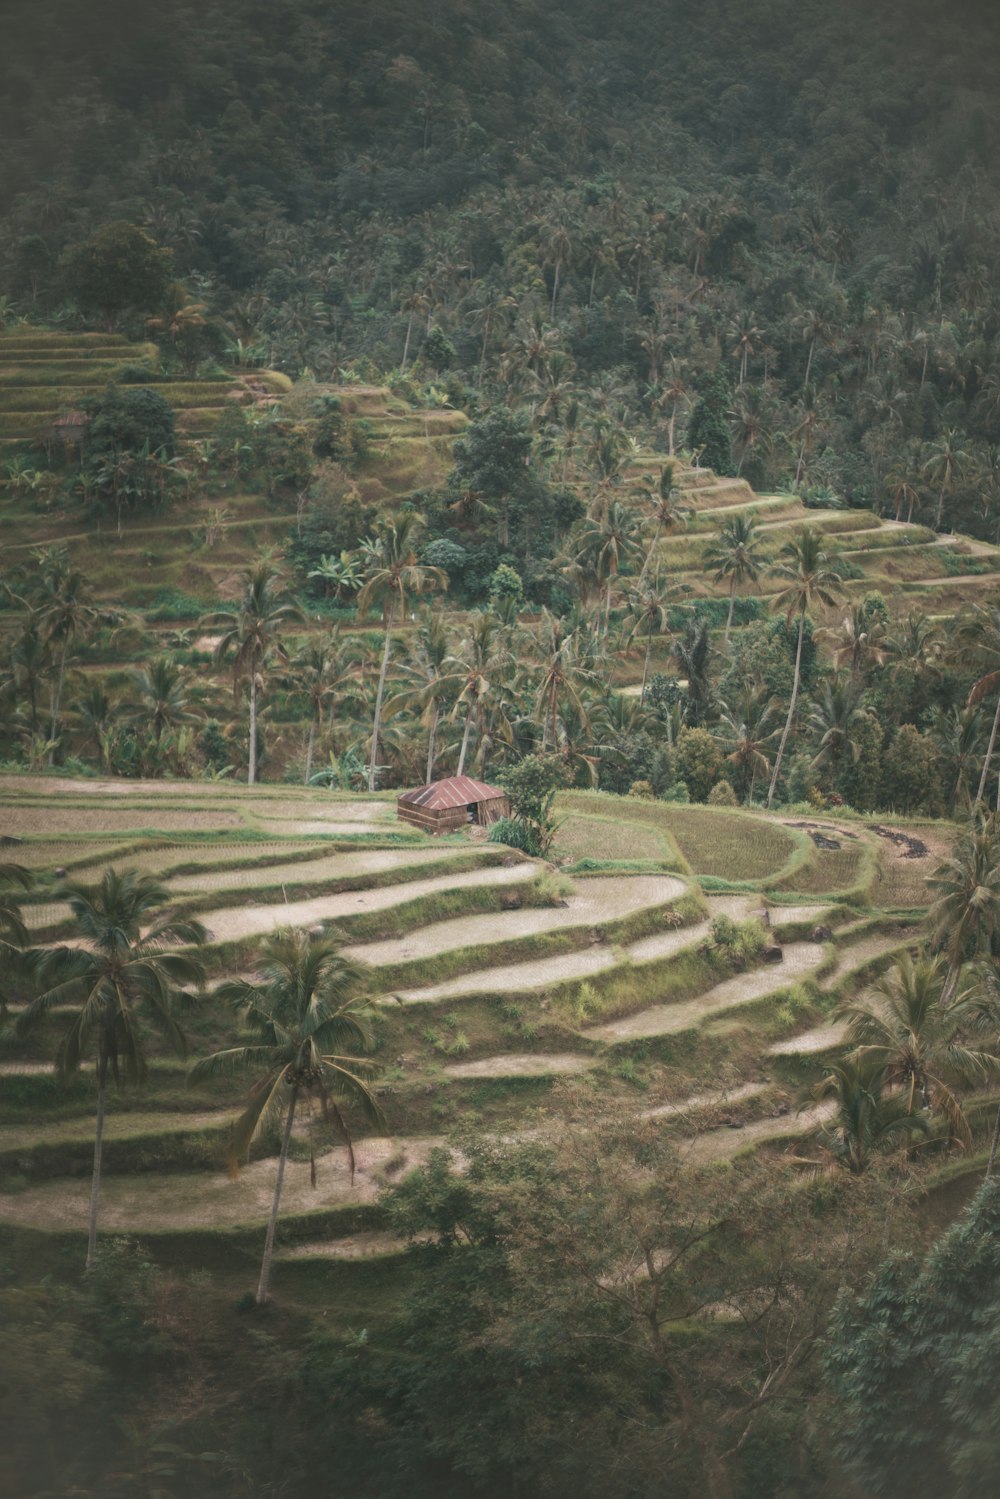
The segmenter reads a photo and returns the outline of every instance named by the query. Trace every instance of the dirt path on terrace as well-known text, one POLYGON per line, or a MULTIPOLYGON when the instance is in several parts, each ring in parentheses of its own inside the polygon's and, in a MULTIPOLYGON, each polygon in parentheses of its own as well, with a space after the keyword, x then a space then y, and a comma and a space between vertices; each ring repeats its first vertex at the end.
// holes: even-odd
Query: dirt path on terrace
POLYGON ((353 958, 376 966, 430 957, 456 949, 519 938, 555 930, 620 919, 633 911, 674 900, 685 892, 687 883, 675 876, 647 876, 588 877, 580 880, 565 906, 522 909, 515 911, 479 914, 431 924, 393 940, 349 946, 343 950, 353 958))
POLYGON ((798 1035, 778 1042, 768 1048, 767 1055, 795 1057, 825 1052, 843 1044, 846 1039, 847 1025, 842 1023, 827 1023, 813 1028, 798 1035))
POLYGON ((201 918, 215 942, 238 940, 267 933, 278 927, 302 927, 360 912, 382 910, 416 899, 450 890, 528 881, 536 875, 539 866, 531 861, 509 867, 501 866, 403 883, 364 891, 354 891, 291 902, 218 909, 203 914, 201 918))
POLYGON ((762 998, 787 987, 797 979, 815 970, 823 960, 824 950, 821 944, 802 942, 785 946, 783 963, 763 967, 724 981, 693 1000, 652 1007, 631 1016, 586 1030, 584 1034, 593 1039, 614 1043, 634 1039, 672 1034, 691 1028, 710 1016, 762 998))
POLYGON ((375 850, 353 853, 340 853, 284 864, 252 868, 209 871, 203 874, 178 876, 167 881, 168 889, 177 894, 271 886, 350 877, 433 863, 455 856, 461 857, 477 852, 471 843, 467 848, 419 846, 413 849, 375 850))
POLYGON ((872 960, 913 943, 917 940, 915 934, 901 933, 874 933, 850 945, 837 949, 835 968, 820 980, 820 988, 827 991, 834 987, 844 975, 872 960))
POLYGON ((577 1053, 559 1054, 538 1054, 513 1053, 497 1055, 469 1062, 454 1064, 444 1068, 445 1075, 454 1078, 468 1078, 514 1076, 527 1077, 577 1073, 586 1070, 593 1065, 593 1059, 577 1053))
POLYGON ((832 907, 828 904, 805 904, 796 906, 775 905, 769 908, 771 928, 779 928, 783 926, 804 921, 820 922, 822 917, 830 913, 832 907))
MULTIPOLYGON (((342 1260, 354 1260, 398 1255, 405 1252, 408 1242, 387 1230, 370 1230, 339 1238, 298 1244, 276 1252, 275 1258, 278 1262, 320 1258, 342 1260)), ((418 1241, 429 1242, 431 1235, 417 1236, 418 1241)))
POLYGON ((758 1081, 739 1085, 728 1089, 693 1095, 676 1103, 670 1103, 642 1111, 638 1117, 645 1119, 667 1119, 680 1118, 705 1109, 725 1107, 758 1095, 768 1087, 768 1083, 758 1081))
MULTIPOLYGON (((108 1115, 105 1124, 105 1142, 144 1135, 179 1134, 226 1126, 235 1116, 234 1109, 181 1113, 134 1112, 108 1115)), ((94 1138, 95 1119, 89 1114, 79 1118, 47 1123, 0 1126, 0 1151, 14 1150, 22 1147, 81 1140, 89 1142, 94 1138)))
POLYGON ((693 1138, 684 1149, 684 1159, 691 1164, 700 1164, 732 1158, 752 1146, 772 1140, 801 1137, 833 1115, 835 1108, 834 1103, 826 1103, 807 1110, 778 1117, 768 1117, 737 1128, 727 1128, 706 1132, 693 1138))
MULTIPOLYGON (((272 1158, 246 1166, 235 1181, 224 1173, 176 1173, 106 1176, 101 1189, 101 1233, 163 1232, 197 1228, 214 1229, 264 1223, 271 1209, 276 1165, 272 1158)), ((355 1143, 357 1170, 353 1187, 345 1150, 334 1150, 317 1159, 317 1188, 311 1188, 309 1161, 288 1160, 282 1196, 282 1214, 294 1214, 374 1201, 380 1188, 381 1169, 390 1161, 393 1174, 422 1163, 433 1145, 444 1142, 434 1136, 402 1139, 366 1139, 355 1143)), ((0 1194, 0 1219, 50 1230, 85 1230, 88 1222, 90 1180, 59 1179, 13 1194, 0 1194)))

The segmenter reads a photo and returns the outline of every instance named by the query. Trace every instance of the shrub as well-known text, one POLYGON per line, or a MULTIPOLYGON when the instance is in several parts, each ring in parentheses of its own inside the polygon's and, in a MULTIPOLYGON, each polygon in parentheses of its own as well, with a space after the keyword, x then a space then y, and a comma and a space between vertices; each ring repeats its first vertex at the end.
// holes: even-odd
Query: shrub
POLYGON ((706 729, 685 727, 678 737, 675 760, 677 773, 686 785, 692 801, 705 802, 712 787, 718 779, 722 768, 722 753, 715 739, 706 729))
POLYGON ((492 824, 487 837, 487 841, 502 844, 519 850, 533 857, 540 857, 542 852, 533 829, 520 816, 501 817, 492 824))
POLYGON ((765 930, 759 920, 753 918, 740 922, 723 914, 713 919, 711 926, 710 945, 715 952, 737 970, 743 970, 761 957, 767 942, 765 930))
POLYGON ((631 797, 643 799, 654 799, 654 792, 651 783, 647 780, 636 780, 631 785, 627 794, 631 797))
POLYGON ((738 807, 738 801, 734 790, 729 780, 721 779, 712 787, 707 799, 708 805, 719 807, 738 807))

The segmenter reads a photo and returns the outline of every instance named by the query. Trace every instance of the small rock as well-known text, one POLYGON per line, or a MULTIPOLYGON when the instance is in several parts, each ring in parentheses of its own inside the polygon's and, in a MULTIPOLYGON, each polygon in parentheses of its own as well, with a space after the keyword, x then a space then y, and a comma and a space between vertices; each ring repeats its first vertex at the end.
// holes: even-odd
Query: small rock
POLYGON ((819 924, 812 929, 811 937, 812 941, 819 943, 833 941, 833 934, 831 928, 827 925, 823 924, 819 924))
POLYGON ((764 948, 763 957, 765 963, 774 964, 783 962, 783 949, 777 944, 773 943, 764 948))

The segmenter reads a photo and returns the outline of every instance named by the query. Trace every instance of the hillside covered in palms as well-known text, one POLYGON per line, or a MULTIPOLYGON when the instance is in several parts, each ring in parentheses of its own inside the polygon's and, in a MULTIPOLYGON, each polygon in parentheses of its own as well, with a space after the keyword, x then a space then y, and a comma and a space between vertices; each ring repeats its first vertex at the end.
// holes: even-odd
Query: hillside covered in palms
POLYGON ((739 470, 764 490, 786 479, 875 508, 918 506, 921 522, 994 535, 999 421, 995 254, 997 191, 996 17, 984 5, 881 7, 755 0, 746 5, 537 5, 436 4, 427 12, 390 4, 157 6, 106 5, 81 29, 73 7, 50 0, 9 17, 2 80, 3 288, 16 310, 46 314, 66 299, 66 253, 108 220, 129 219, 173 252, 176 274, 223 325, 229 345, 293 374, 404 371, 416 361, 456 398, 527 406, 547 438, 610 445, 639 430, 706 446, 706 463, 739 470), (713 421, 692 416, 716 369, 726 378, 713 421))

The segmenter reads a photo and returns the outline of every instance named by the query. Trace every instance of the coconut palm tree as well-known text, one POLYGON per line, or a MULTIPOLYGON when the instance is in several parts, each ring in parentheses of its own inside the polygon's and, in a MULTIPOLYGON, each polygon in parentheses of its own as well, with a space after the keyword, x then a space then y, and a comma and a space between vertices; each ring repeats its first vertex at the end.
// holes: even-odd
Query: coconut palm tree
POLYGON ((967 616, 958 623, 955 639, 956 652, 964 665, 971 656, 978 669, 987 668, 973 685, 968 695, 967 707, 975 707, 992 693, 997 692, 997 701, 976 797, 976 803, 983 803, 1000 724, 1000 610, 995 606, 975 605, 967 616))
POLYGON ((778 560, 770 571, 785 584, 774 599, 775 608, 786 611, 788 623, 797 615, 799 620, 792 692, 786 721, 775 759, 766 804, 768 810, 772 805, 787 741, 794 718, 801 681, 801 661, 806 617, 819 602, 832 607, 840 591, 841 580, 830 554, 826 551, 822 535, 807 527, 781 549, 778 560))
POLYGON ((627 637, 630 643, 638 636, 645 636, 644 662, 640 694, 640 705, 644 707, 650 663, 653 636, 664 633, 668 626, 668 606, 661 592, 648 587, 639 587, 628 595, 627 604, 630 620, 627 627, 627 637))
POLYGON ((366 579, 358 595, 358 613, 363 616, 373 605, 381 609, 384 644, 375 703, 368 775, 368 791, 375 790, 382 708, 391 647, 392 630, 395 619, 405 615, 407 598, 429 590, 447 587, 447 575, 442 569, 419 563, 415 549, 423 519, 414 512, 405 512, 383 524, 375 536, 362 543, 361 553, 366 579))
POLYGON ((932 946, 945 952, 949 966, 945 993, 949 999, 956 987, 962 963, 969 954, 986 950, 1000 929, 1000 833, 995 816, 977 811, 970 826, 960 839, 953 854, 928 877, 927 884, 934 896, 926 917, 932 932, 932 946))
POLYGON ((981 1008, 977 994, 969 990, 949 1000, 944 996, 948 978, 947 962, 940 956, 919 958, 916 962, 907 954, 900 958, 857 1000, 841 1008, 838 1018, 847 1021, 847 1042, 853 1058, 882 1067, 885 1086, 901 1091, 909 1113, 920 1106, 946 1118, 952 1140, 967 1145, 972 1136, 955 1089, 988 1079, 1000 1069, 1000 1058, 992 1052, 968 1045, 967 1034, 975 1029, 981 1008))
POLYGON ((238 700, 240 689, 246 682, 249 698, 249 746, 248 785, 256 784, 258 756, 257 730, 259 702, 265 683, 265 674, 272 657, 276 656, 285 664, 289 658, 281 639, 281 631, 289 625, 302 622, 302 611, 287 594, 285 576, 268 556, 241 574, 241 597, 235 607, 210 614, 201 621, 204 628, 223 630, 214 654, 216 663, 221 664, 230 658, 234 698, 238 700))
POLYGON ((952 488, 956 478, 972 461, 972 455, 961 446, 962 433, 954 428, 947 428, 930 450, 923 470, 925 477, 939 485, 938 495, 933 525, 937 531, 941 528, 946 498, 952 488))
POLYGON ((198 721, 203 715, 192 703, 190 674, 166 656, 155 657, 145 668, 129 671, 128 676, 136 701, 130 717, 152 729, 155 743, 159 746, 164 730, 182 724, 198 721))
MULTIPOLYGON (((36 612, 39 625, 52 654, 55 672, 51 687, 49 740, 55 743, 58 737, 62 696, 70 652, 76 642, 86 638, 101 620, 113 618, 110 611, 101 608, 93 602, 89 585, 82 572, 71 565, 65 556, 52 549, 43 556, 48 560, 42 562, 40 587, 36 602, 36 612)), ((55 751, 51 749, 48 757, 50 765, 55 751)))
MULTIPOLYGON (((324 1118, 335 1123, 346 1141, 352 1177, 355 1163, 350 1131, 341 1106, 357 1105, 372 1125, 383 1127, 381 1112, 370 1087, 375 1069, 355 1053, 366 1050, 371 1041, 366 1016, 358 995, 362 970, 343 957, 332 938, 312 938, 302 931, 284 930, 269 936, 263 943, 260 981, 231 980, 218 987, 218 998, 236 1009, 245 1027, 246 1041, 201 1060, 191 1069, 190 1081, 254 1071, 257 1075, 246 1106, 233 1125, 228 1150, 233 1170, 267 1131, 282 1124, 281 1146, 256 1298, 258 1306, 267 1302, 281 1194, 291 1138, 299 1102, 305 1099, 311 1116, 313 1104, 318 1102, 324 1118)), ((315 1185, 315 1155, 310 1164, 315 1185)))
POLYGON ((57 1004, 77 1007, 57 1053, 57 1076, 63 1083, 75 1076, 89 1053, 96 1057, 97 1107, 86 1268, 92 1267, 96 1250, 105 1112, 109 1080, 139 1084, 146 1076, 144 1024, 149 1024, 180 1056, 186 1054, 186 1040, 176 1012, 204 982, 204 967, 197 954, 177 948, 201 945, 207 934, 199 921, 161 913, 170 893, 154 878, 131 868, 124 871, 108 868, 94 886, 69 880, 56 889, 55 898, 67 901, 77 924, 78 945, 41 949, 36 955, 36 970, 41 991, 18 1021, 18 1033, 27 1032, 57 1004))
POLYGON ((514 657, 499 627, 499 621, 490 611, 483 611, 472 616, 468 632, 456 655, 450 658, 449 666, 458 689, 454 715, 464 706, 465 721, 456 774, 461 777, 464 773, 472 726, 477 721, 482 741, 485 710, 506 671, 513 665, 514 657))
POLYGON ((830 1066, 814 1091, 818 1099, 832 1098, 835 1102, 834 1118, 817 1127, 815 1137, 837 1164, 855 1175, 863 1175, 877 1155, 907 1145, 915 1134, 926 1135, 930 1129, 926 1117, 909 1109, 905 1098, 899 1095, 885 1096, 886 1068, 873 1058, 848 1056, 830 1066))
POLYGON ((948 816, 952 817, 959 802, 968 810, 972 803, 969 779, 975 777, 982 753, 985 725, 980 708, 961 708, 956 705, 949 710, 936 709, 930 727, 930 737, 945 761, 950 764, 955 777, 948 795, 948 816))
POLYGON ((637 518, 616 499, 602 512, 590 515, 581 522, 576 535, 576 550, 565 570, 568 576, 575 580, 584 594, 592 588, 604 592, 603 636, 607 636, 613 587, 622 565, 639 551, 637 518))
POLYGON ((567 699, 585 725, 588 718, 582 692, 584 684, 594 678, 594 672, 581 663, 578 632, 566 630, 564 622, 544 609, 537 639, 538 660, 541 670, 535 698, 535 712, 542 722, 541 754, 557 743, 560 700, 567 699))
POLYGON ((848 666, 855 681, 873 667, 884 665, 888 651, 884 626, 877 616, 873 618, 863 604, 853 606, 838 628, 830 628, 816 632, 816 638, 834 643, 833 664, 837 672, 848 666))
POLYGON ((641 590, 661 537, 669 534, 686 525, 694 509, 691 505, 680 501, 680 491, 674 482, 674 464, 663 465, 655 491, 642 493, 647 522, 652 522, 652 536, 641 567, 637 587, 641 590))
POLYGON ((409 658, 399 669, 406 685, 385 706, 383 717, 387 720, 413 707, 420 708, 422 726, 426 728, 428 737, 425 781, 429 784, 433 780, 437 754, 438 733, 442 712, 454 693, 456 685, 451 664, 451 641, 444 616, 440 612, 426 610, 414 637, 409 644, 409 658))
POLYGON ((92 741, 96 747, 99 768, 104 771, 109 737, 114 720, 119 711, 119 704, 110 698, 104 682, 100 680, 88 679, 82 695, 71 704, 73 719, 78 730, 82 731, 85 742, 92 741))
POLYGON ((724 639, 727 645, 730 637, 736 590, 746 582, 756 582, 760 575, 762 563, 758 550, 758 539, 752 516, 739 514, 724 524, 713 543, 706 551, 703 559, 705 567, 715 569, 713 582, 729 582, 729 605, 724 639))
POLYGON ((28 946, 29 936, 25 927, 15 891, 28 890, 34 881, 31 873, 20 866, 12 864, 0 864, 0 1020, 7 1018, 9 998, 4 984, 20 974, 23 950, 28 946))
POLYGON ((813 701, 808 721, 815 748, 812 764, 815 768, 826 767, 835 775, 846 759, 857 764, 860 750, 853 737, 856 730, 869 715, 862 706, 858 689, 851 679, 838 676, 825 683, 813 701))
POLYGON ((737 702, 732 707, 720 703, 720 720, 717 735, 727 753, 726 758, 734 767, 739 782, 744 789, 743 800, 751 804, 758 778, 767 775, 771 766, 768 752, 778 734, 776 705, 772 696, 750 683, 745 683, 737 702))
POLYGON ((317 736, 321 729, 326 705, 344 694, 342 690, 352 681, 345 645, 339 641, 339 631, 335 628, 326 641, 308 644, 292 664, 289 680, 309 700, 309 723, 303 784, 309 785, 311 781, 317 736))

